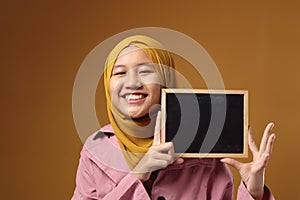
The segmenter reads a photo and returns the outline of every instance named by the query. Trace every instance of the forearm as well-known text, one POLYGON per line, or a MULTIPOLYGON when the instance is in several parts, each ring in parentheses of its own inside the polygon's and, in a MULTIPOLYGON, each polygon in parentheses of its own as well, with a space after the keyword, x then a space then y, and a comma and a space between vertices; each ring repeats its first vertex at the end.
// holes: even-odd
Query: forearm
POLYGON ((257 198, 261 198, 263 200, 275 200, 274 196, 273 195, 269 189, 265 186, 264 185, 262 197, 256 197, 252 196, 248 190, 247 189, 244 183, 241 180, 241 182, 238 189, 237 196, 237 200, 257 200, 257 198))

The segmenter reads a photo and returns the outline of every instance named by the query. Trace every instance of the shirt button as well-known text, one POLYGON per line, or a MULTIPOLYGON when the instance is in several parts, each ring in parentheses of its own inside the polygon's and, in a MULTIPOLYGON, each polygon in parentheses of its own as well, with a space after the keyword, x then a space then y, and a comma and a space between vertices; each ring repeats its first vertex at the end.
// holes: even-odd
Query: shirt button
POLYGON ((162 196, 160 196, 156 199, 159 200, 164 200, 166 199, 162 196))

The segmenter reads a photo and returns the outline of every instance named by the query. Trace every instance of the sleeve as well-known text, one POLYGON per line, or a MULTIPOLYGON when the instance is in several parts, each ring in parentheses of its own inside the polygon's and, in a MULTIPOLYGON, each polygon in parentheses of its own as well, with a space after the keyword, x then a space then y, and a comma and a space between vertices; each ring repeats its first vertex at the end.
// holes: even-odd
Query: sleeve
POLYGON ((81 155, 78 168, 77 170, 76 179, 76 187, 73 196, 71 200, 93 200, 97 199, 96 196, 96 191, 94 178, 92 175, 92 168, 91 163, 87 157, 81 151, 81 155))
POLYGON ((73 196, 71 200, 114 200, 118 199, 123 200, 131 199, 136 200, 144 200, 150 199, 147 193, 139 179, 135 175, 131 173, 126 174, 123 178, 121 178, 120 182, 116 184, 112 187, 107 180, 107 176, 103 176, 104 172, 99 168, 95 169, 95 164, 86 155, 82 153, 79 164, 76 177, 76 187, 73 196))
MULTIPOLYGON (((248 191, 244 183, 241 180, 241 182, 238 189, 237 196, 237 200, 255 200, 248 191)), ((275 200, 275 199, 270 190, 265 186, 264 189, 264 193, 263 200, 275 200)))

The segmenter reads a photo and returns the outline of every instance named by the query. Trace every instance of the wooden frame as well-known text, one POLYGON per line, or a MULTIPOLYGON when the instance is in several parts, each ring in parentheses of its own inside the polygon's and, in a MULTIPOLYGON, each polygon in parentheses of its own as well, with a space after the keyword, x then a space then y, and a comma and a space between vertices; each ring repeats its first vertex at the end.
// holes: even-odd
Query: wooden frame
MULTIPOLYGON (((195 89, 162 89, 161 101, 162 109, 161 122, 162 126, 161 135, 161 140, 163 143, 171 141, 174 143, 175 153, 182 157, 195 158, 204 157, 213 158, 215 157, 220 158, 224 157, 243 158, 248 156, 248 90, 217 90, 195 89), (177 99, 177 97, 183 99, 185 105, 192 101, 187 98, 192 99, 191 95, 194 95, 197 99, 199 107, 199 120, 196 132, 191 145, 196 144, 196 146, 201 143, 199 151, 192 150, 189 145, 187 151, 181 152, 181 150, 177 151, 176 149, 179 143, 176 139, 176 135, 179 129, 182 131, 180 123, 178 123, 178 118, 181 118, 182 112, 183 112, 180 107, 182 106, 177 99), (202 122, 209 118, 209 128, 214 126, 210 126, 213 113, 218 113, 218 108, 213 111, 213 106, 217 107, 223 103, 226 107, 226 111, 224 111, 224 123, 220 130, 220 136, 218 137, 212 136, 212 131, 209 133, 203 133, 216 138, 218 138, 217 143, 213 143, 211 151, 203 152, 201 151, 203 144, 205 144, 206 135, 204 137, 200 130, 202 128, 200 117, 205 115, 200 113, 204 110, 208 110, 207 113, 211 112, 211 117, 202 118, 202 122), (176 134, 170 136, 166 134, 167 130, 172 130, 171 126, 180 126, 172 129, 176 131, 176 134), (221 103, 216 102, 213 98, 218 99, 227 99, 221 103), (235 140, 237 137, 238 143, 233 145, 229 144, 235 140), (199 138, 204 138, 202 142, 197 142, 199 138), (225 151, 219 150, 226 146, 225 151), (207 105, 210 105, 210 109, 206 109, 207 105), (228 143, 223 144, 223 139, 228 143), (238 127, 238 131, 236 131, 234 127, 238 127), (180 104, 171 103, 176 101, 180 104), (230 129, 229 133, 224 133, 230 129), (175 121, 171 122, 169 121, 175 119, 175 121), (170 139, 170 137, 174 137, 175 139, 170 139), (173 98, 175 94, 176 98, 173 98), (180 112, 177 107, 181 110, 180 112), (202 104, 202 99, 204 99, 202 104), (234 123, 238 124, 233 125, 234 123)), ((180 132, 182 140, 185 140, 185 133, 189 130, 184 130, 184 136, 180 132)), ((189 113, 194 113, 192 108, 192 112, 185 111, 189 113)), ((189 117, 193 120, 194 117, 189 117)), ((184 116, 190 116, 189 114, 184 116)), ((208 129, 208 132, 212 129, 208 129)))

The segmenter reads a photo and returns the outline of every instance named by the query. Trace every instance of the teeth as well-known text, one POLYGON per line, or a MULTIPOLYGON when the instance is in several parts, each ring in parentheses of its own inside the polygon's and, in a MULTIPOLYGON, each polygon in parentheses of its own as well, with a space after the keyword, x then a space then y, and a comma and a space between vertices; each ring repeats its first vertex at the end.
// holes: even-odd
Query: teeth
POLYGON ((131 95, 127 95, 124 97, 128 100, 136 100, 144 98, 143 97, 143 95, 142 94, 138 95, 132 94, 131 95))

